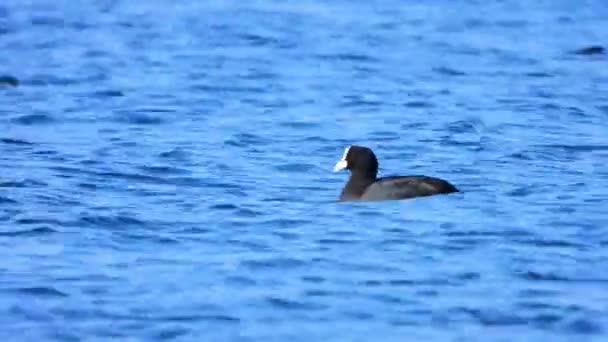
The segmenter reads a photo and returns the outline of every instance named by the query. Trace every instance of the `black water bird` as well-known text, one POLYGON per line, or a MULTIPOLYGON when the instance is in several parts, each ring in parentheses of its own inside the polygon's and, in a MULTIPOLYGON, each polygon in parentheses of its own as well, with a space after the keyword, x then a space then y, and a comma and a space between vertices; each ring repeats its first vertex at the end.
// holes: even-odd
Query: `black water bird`
POLYGON ((445 180, 433 177, 420 175, 406 176, 394 176, 377 178, 378 169, 379 163, 373 151, 369 148, 361 146, 352 145, 347 147, 342 158, 334 167, 334 173, 347 168, 351 173, 350 178, 343 189, 339 201, 371 201, 396 200, 459 192, 457 188, 445 180))

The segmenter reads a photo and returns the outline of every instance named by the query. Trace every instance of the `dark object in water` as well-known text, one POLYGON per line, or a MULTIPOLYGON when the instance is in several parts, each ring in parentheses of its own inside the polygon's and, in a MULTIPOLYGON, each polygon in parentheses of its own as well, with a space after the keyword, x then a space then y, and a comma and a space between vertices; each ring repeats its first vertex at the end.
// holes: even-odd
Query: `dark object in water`
POLYGON ((584 55, 593 55, 604 54, 606 51, 605 47, 593 45, 595 46, 591 46, 579 49, 574 51, 575 54, 584 55))
POLYGON ((346 149, 342 158, 335 166, 334 172, 346 169, 350 170, 351 174, 350 178, 341 193, 340 201, 372 201, 395 200, 459 192, 457 188, 448 182, 442 179, 426 176, 397 176, 377 178, 378 162, 376 157, 372 150, 366 147, 353 145, 346 149))
POLYGON ((19 84, 19 80, 16 78, 12 76, 8 75, 0 75, 0 85, 5 84, 15 87, 17 87, 19 84))

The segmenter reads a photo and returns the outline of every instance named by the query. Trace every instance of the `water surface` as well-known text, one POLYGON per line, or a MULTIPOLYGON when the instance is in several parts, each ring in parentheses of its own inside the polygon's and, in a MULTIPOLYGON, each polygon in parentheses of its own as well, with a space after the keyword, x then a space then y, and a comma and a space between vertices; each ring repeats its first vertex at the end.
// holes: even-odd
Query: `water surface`
POLYGON ((608 335, 608 212, 608 124, 608 58, 604 55, 575 55, 572 50, 606 43, 608 8, 604 1, 497 1, 493 2, 409 1, 254 1, 190 2, 5 0, 0 6, 0 74, 18 78, 19 85, 0 84, 0 308, 0 337, 12 341, 164 341, 423 341, 604 340, 608 335), (353 143, 371 146, 379 156, 382 174, 424 174, 447 178, 464 192, 409 201, 349 204, 334 203, 348 175, 330 173, 346 146, 353 143))

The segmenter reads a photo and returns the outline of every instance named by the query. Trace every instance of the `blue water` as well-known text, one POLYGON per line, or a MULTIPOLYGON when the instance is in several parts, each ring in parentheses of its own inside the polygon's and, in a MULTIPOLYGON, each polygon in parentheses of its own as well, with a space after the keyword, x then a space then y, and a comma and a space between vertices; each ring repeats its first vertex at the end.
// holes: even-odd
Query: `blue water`
POLYGON ((573 55, 572 50, 607 43, 608 7, 605 1, 267 1, 139 1, 3 0, 0 9, 0 74, 18 78, 19 86, 0 84, 0 338, 7 341, 463 341, 606 341, 608 330, 608 56, 573 55), (445 178, 459 187, 462 193, 403 201, 348 204, 335 202, 349 174, 330 172, 348 144, 370 145, 379 156, 382 174, 424 174, 445 178))

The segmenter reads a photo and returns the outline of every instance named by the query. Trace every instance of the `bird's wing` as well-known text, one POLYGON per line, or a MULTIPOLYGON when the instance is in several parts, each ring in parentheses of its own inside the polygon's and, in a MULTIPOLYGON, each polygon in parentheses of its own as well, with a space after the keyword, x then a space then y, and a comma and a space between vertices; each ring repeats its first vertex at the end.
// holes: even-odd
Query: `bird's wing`
POLYGON ((379 179, 368 187, 361 198, 367 200, 402 199, 425 196, 443 193, 449 193, 459 191, 449 183, 441 179, 425 176, 394 176, 379 179))

